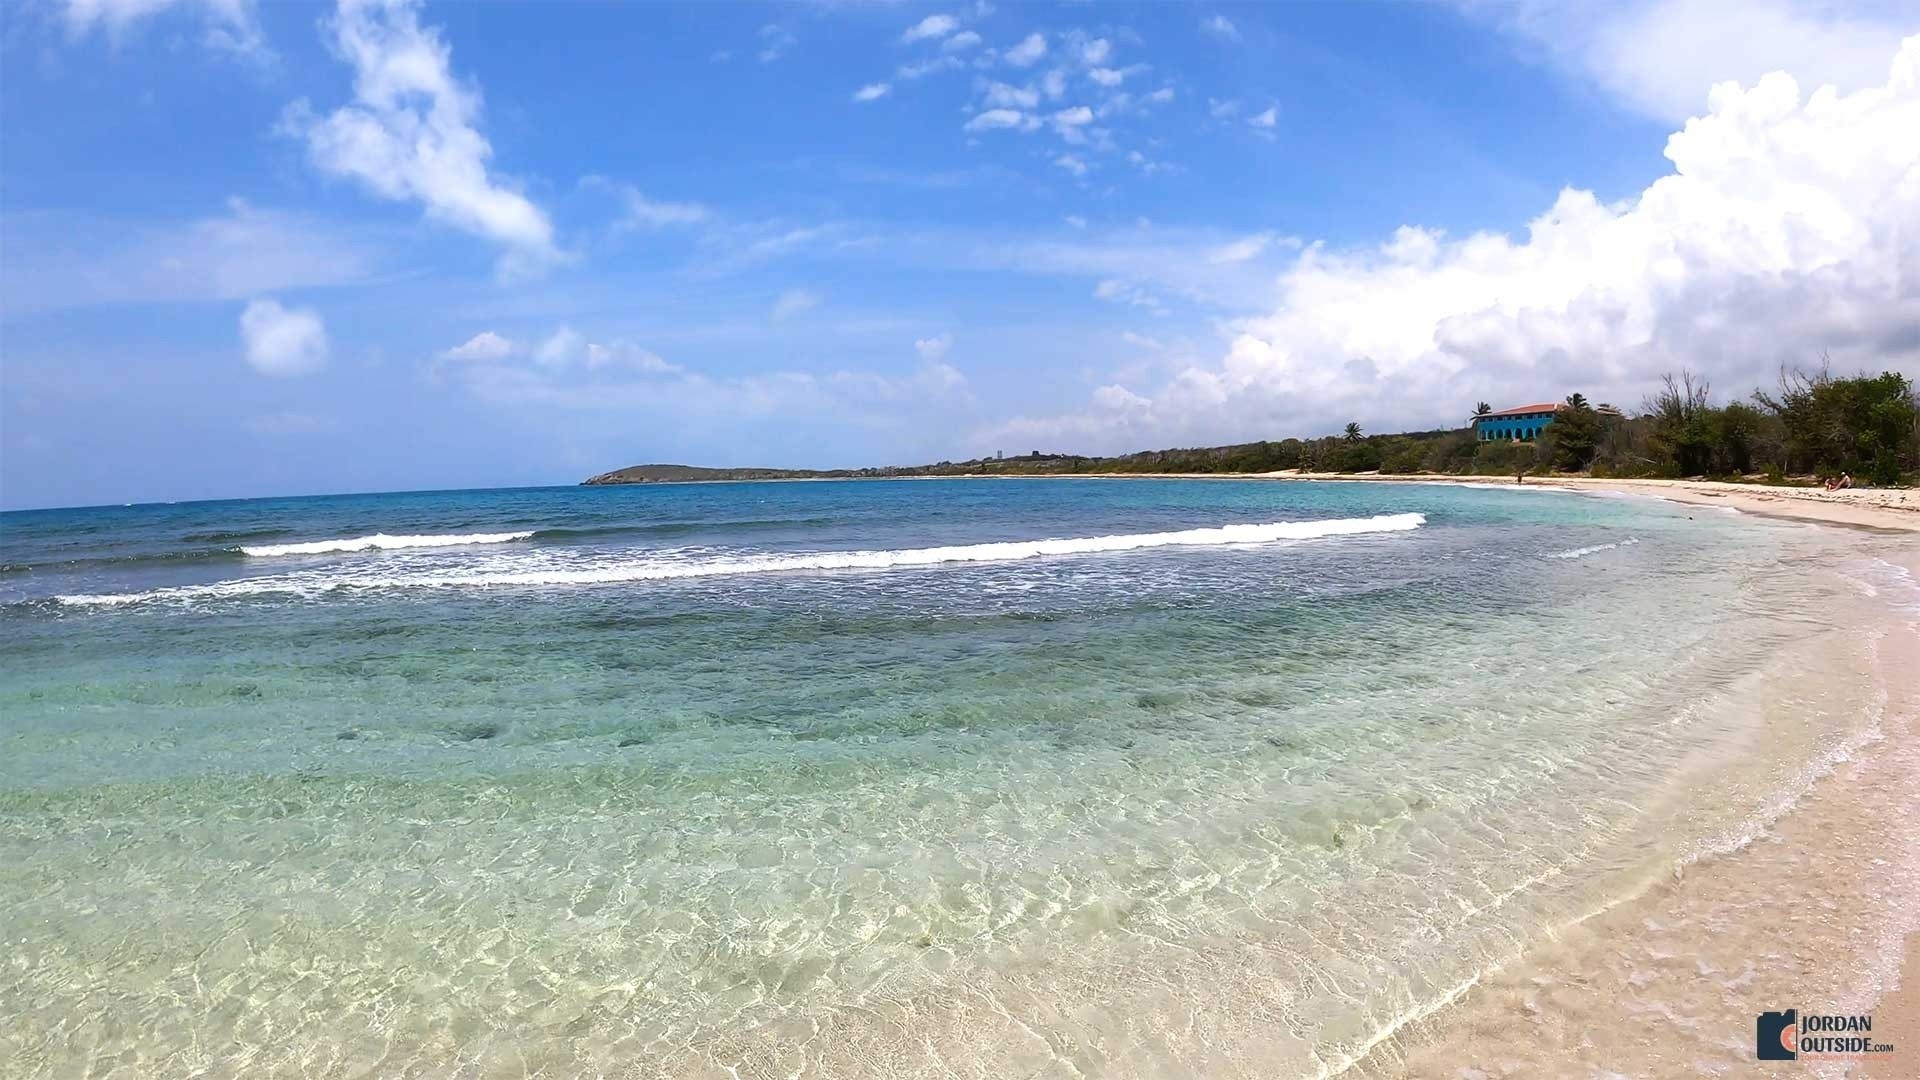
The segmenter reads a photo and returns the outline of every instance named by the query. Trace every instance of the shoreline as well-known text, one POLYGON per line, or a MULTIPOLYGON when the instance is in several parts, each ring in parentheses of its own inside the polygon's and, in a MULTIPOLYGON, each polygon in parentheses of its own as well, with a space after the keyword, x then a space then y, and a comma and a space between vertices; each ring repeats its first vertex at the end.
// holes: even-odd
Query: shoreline
MULTIPOLYGON (((1692 479, 1614 478, 1549 474, 1529 478, 1536 490, 1564 490, 1647 496, 1690 505, 1715 506, 1771 518, 1895 533, 1920 533, 1920 488, 1856 488, 1831 492, 1821 488, 1692 479)), ((1127 480, 1160 479, 1207 481, 1247 480, 1417 484, 1422 483, 1495 488, 1526 487, 1503 477, 1482 475, 1345 473, 1284 470, 1248 473, 1116 472, 1090 473, 971 473, 830 477, 791 477, 754 479, 670 480, 579 485, 599 487, 642 487, 714 484, 985 480, 1127 480)))
MULTIPOLYGON (((1805 1058, 1814 1076, 1909 1077, 1920 1054, 1920 912, 1913 900, 1920 877, 1912 814, 1920 804, 1920 680, 1883 653, 1892 643, 1875 635, 1860 681, 1878 683, 1878 701, 1863 728, 1807 763, 1785 790, 1768 800, 1737 842, 1705 848, 1660 879, 1567 925, 1477 976, 1439 1006, 1398 1025, 1337 1075, 1396 1080, 1548 1074, 1569 1061, 1601 1051, 1613 1075, 1659 1075, 1718 1070, 1719 1056, 1751 1061, 1752 1018, 1760 1011, 1793 1006, 1807 1013, 1870 1014, 1876 1042, 1891 1043, 1893 1052, 1805 1058)), ((1920 550, 1888 551, 1882 534, 1880 551, 1910 575, 1920 573, 1920 550)), ((1920 624, 1903 620, 1887 624, 1883 634, 1911 642, 1920 624)), ((1793 708, 1775 718, 1796 727, 1793 708)))
MULTIPOLYGON (((1727 508, 1758 516, 1895 533, 1920 532, 1920 488, 1857 488, 1831 492, 1820 488, 1752 484, 1705 480, 1631 478, 1597 478, 1573 475, 1549 475, 1532 478, 1534 490, 1562 490, 1647 496, 1684 504, 1727 508)), ((1502 477, 1441 474, 1404 474, 1281 471, 1253 473, 1187 473, 965 474, 879 478, 935 481, 957 479, 1023 480, 1096 479, 1267 480, 1315 482, 1434 484, 1502 489, 1527 486, 1502 477)))

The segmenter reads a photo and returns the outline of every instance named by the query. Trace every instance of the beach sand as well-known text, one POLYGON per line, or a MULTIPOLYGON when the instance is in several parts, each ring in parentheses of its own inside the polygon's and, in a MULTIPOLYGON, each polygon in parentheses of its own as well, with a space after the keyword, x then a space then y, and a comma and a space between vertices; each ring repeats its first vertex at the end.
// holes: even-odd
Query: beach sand
MULTIPOLYGON (((1776 816, 1756 822, 1736 844, 1710 851, 1640 894, 1563 929, 1554 939, 1481 978, 1450 1005, 1404 1027, 1354 1068, 1352 1076, 1469 1079, 1554 1075, 1633 1076, 1734 1075, 1906 1078, 1920 1076, 1920 664, 1920 619, 1881 637, 1873 656, 1848 666, 1847 676, 1878 691, 1878 732, 1788 790, 1776 816), (1873 1041, 1893 1045, 1893 1052, 1764 1063, 1753 1060, 1756 1013, 1790 1007, 1821 1014, 1871 1014, 1873 1041)), ((1844 506, 1848 524, 1894 527, 1856 518, 1910 512, 1882 506, 1844 506)), ((1892 559, 1911 574, 1920 574, 1919 546, 1892 559)), ((1780 719, 1791 726, 1796 710, 1785 709, 1780 719)), ((1760 737, 1792 737, 1780 728, 1760 737)))

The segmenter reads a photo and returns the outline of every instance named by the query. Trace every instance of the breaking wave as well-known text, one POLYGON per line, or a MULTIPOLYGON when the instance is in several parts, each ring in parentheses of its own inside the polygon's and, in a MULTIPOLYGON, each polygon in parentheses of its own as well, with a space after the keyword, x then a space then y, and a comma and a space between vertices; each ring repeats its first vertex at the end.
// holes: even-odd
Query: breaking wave
MULTIPOLYGON (((859 550, 804 553, 704 556, 688 559, 661 558, 658 554, 574 567, 549 565, 523 569, 512 565, 450 572, 386 573, 296 573, 119 594, 62 595, 56 598, 66 605, 115 605, 154 600, 206 600, 275 594, 315 596, 339 590, 418 588, 469 588, 586 585, 814 570, 883 570, 953 563, 1000 562, 1040 557, 1109 553, 1178 546, 1244 545, 1418 529, 1427 521, 1422 513, 1401 513, 1361 518, 1232 525, 1179 531, 889 550, 859 550)), ((450 539, 458 543, 490 543, 526 537, 526 533, 460 537, 384 537, 414 542, 395 546, 442 546, 450 539)), ((270 549, 275 554, 356 548, 286 545, 270 549)))
POLYGON ((1560 559, 1576 559, 1603 551, 1637 544, 1641 541, 1637 538, 1629 538, 1621 541, 1578 548, 1551 554, 1545 557, 1560 559))
POLYGON ((247 555, 263 557, 430 547, 447 547, 480 544, 496 544, 528 539, 535 534, 531 531, 502 533, 403 535, 374 534, 366 536, 276 545, 241 546, 240 551, 247 555))

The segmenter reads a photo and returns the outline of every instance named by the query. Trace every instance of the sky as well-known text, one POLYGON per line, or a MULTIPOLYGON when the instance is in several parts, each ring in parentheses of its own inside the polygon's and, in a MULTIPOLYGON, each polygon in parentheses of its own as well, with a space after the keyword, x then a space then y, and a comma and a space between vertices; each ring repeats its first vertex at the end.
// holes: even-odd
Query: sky
POLYGON ((1034 451, 1095 453, 1463 423, 1478 400, 1502 407, 1572 394, 1634 407, 1667 370, 1704 373, 1724 399, 1774 384, 1783 365, 1920 372, 1920 10, 1771 0, 1626 0, 1608 5, 1488 0, 1394 4, 420 3, 403 0, 24 0, 0 8, 0 505, 8 508, 332 492, 566 483, 633 463, 811 467, 905 464, 1034 451))

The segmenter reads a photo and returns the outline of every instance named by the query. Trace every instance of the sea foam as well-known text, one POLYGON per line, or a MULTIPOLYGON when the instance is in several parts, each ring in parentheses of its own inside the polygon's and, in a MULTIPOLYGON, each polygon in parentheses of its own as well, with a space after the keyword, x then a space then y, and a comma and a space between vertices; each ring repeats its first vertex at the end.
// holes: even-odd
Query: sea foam
POLYGON ((1576 559, 1601 552, 1639 543, 1639 538, 1631 537, 1621 541, 1589 546, 1553 553, 1545 557, 1560 559, 1576 559))
POLYGON ((406 535, 373 534, 365 536, 276 545, 241 546, 240 551, 249 556, 277 556, 356 552, 360 551, 505 543, 527 539, 535 534, 531 531, 502 533, 406 535))
MULTIPOLYGON (((887 550, 857 550, 778 554, 726 555, 671 559, 652 552, 578 567, 515 568, 512 564, 453 572, 371 573, 366 572, 290 574, 159 589, 137 593, 64 595, 56 599, 68 605, 115 605, 154 600, 208 600, 270 594, 314 595, 345 589, 528 587, 601 584, 814 570, 884 570, 954 563, 1001 562, 1041 557, 1113 553, 1175 546, 1195 547, 1260 544, 1417 529, 1427 522, 1423 513, 1401 513, 1359 518, 1230 525, 1177 531, 887 550)), ((305 553, 320 550, 307 544, 273 547, 274 553, 305 553)), ((507 540, 531 534, 493 534, 507 540)), ((466 543, 499 542, 465 538, 466 543)), ((425 541, 437 538, 387 538, 425 541)), ((399 546, 445 546, 419 543, 399 546)))

